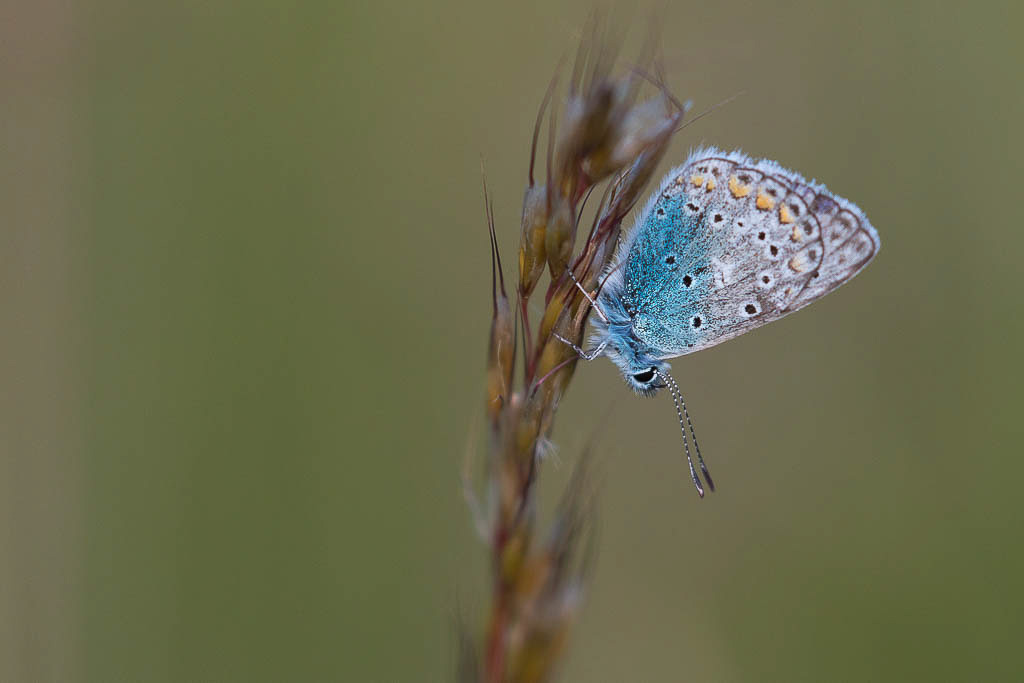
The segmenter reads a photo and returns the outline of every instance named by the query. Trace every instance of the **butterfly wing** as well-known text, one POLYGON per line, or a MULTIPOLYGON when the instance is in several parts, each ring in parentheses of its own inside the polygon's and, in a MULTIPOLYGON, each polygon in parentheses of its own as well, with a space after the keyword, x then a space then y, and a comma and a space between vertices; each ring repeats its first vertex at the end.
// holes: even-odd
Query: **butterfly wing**
POLYGON ((777 319, 820 298, 860 272, 874 256, 880 246, 879 237, 862 212, 850 202, 770 161, 754 161, 741 154, 708 149, 695 152, 684 165, 672 171, 645 209, 624 244, 625 264, 623 301, 633 320, 633 334, 668 358, 706 348, 777 319))

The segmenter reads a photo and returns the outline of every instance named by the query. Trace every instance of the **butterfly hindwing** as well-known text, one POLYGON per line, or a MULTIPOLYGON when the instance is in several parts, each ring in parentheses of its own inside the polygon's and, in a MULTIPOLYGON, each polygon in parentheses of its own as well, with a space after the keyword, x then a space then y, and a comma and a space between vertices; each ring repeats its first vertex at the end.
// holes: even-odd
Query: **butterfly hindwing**
POLYGON ((634 233, 627 237, 624 302, 634 317, 634 334, 669 358, 709 347, 779 318, 810 303, 856 275, 875 255, 880 240, 862 212, 854 205, 770 161, 754 161, 742 155, 709 149, 696 152, 681 166, 670 173, 637 222, 634 233))

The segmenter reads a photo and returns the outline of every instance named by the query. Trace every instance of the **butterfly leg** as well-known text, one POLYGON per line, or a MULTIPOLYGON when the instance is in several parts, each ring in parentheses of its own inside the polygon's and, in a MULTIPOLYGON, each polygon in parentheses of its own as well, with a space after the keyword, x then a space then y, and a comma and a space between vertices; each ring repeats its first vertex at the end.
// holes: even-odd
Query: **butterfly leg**
POLYGON ((599 306, 596 301, 592 296, 579 282, 575 277, 571 269, 567 268, 567 273, 577 287, 587 299, 590 303, 592 307, 598 314, 605 323, 610 322, 608 318, 599 306))
POLYGON ((596 347, 589 351, 585 351, 567 339, 552 331, 553 336, 571 347, 579 356, 583 360, 591 361, 600 356, 608 344, 607 340, 602 342, 596 347))

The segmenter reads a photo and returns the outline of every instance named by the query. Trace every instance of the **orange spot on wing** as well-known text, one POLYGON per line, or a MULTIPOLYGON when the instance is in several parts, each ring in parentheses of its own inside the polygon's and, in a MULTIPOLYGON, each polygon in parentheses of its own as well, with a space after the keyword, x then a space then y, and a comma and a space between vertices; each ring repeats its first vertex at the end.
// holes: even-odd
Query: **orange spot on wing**
POLYGON ((779 210, 780 220, 781 223, 786 224, 794 222, 795 219, 791 212, 785 204, 781 205, 779 210))
POLYGON ((704 182, 704 177, 701 175, 695 174, 691 176, 691 181, 694 186, 698 187, 702 186, 704 182))
POLYGON ((729 180, 728 186, 734 197, 739 198, 747 196, 750 192, 751 188, 749 186, 741 184, 737 176, 736 175, 732 175, 729 180))
POLYGON ((775 204, 775 200, 763 192, 759 192, 756 201, 756 205, 758 209, 767 210, 773 208, 775 204))
POLYGON ((792 231, 791 240, 794 242, 801 242, 803 239, 803 234, 799 226, 794 226, 792 231))
POLYGON ((711 191, 715 189, 716 185, 714 178, 709 178, 707 181, 706 185, 706 189, 707 191, 711 191))

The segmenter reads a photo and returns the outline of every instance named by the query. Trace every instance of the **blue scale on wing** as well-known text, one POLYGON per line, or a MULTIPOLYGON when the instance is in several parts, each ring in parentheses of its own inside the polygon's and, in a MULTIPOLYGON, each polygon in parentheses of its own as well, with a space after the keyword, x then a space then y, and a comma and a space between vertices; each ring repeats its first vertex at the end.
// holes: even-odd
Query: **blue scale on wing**
POLYGON ((631 247, 624 274, 626 306, 633 319, 632 330, 637 337, 657 350, 674 355, 693 346, 702 321, 699 317, 705 306, 704 302, 712 286, 712 273, 707 260, 711 234, 705 225, 707 218, 703 207, 684 191, 673 195, 662 195, 646 214, 631 247))

